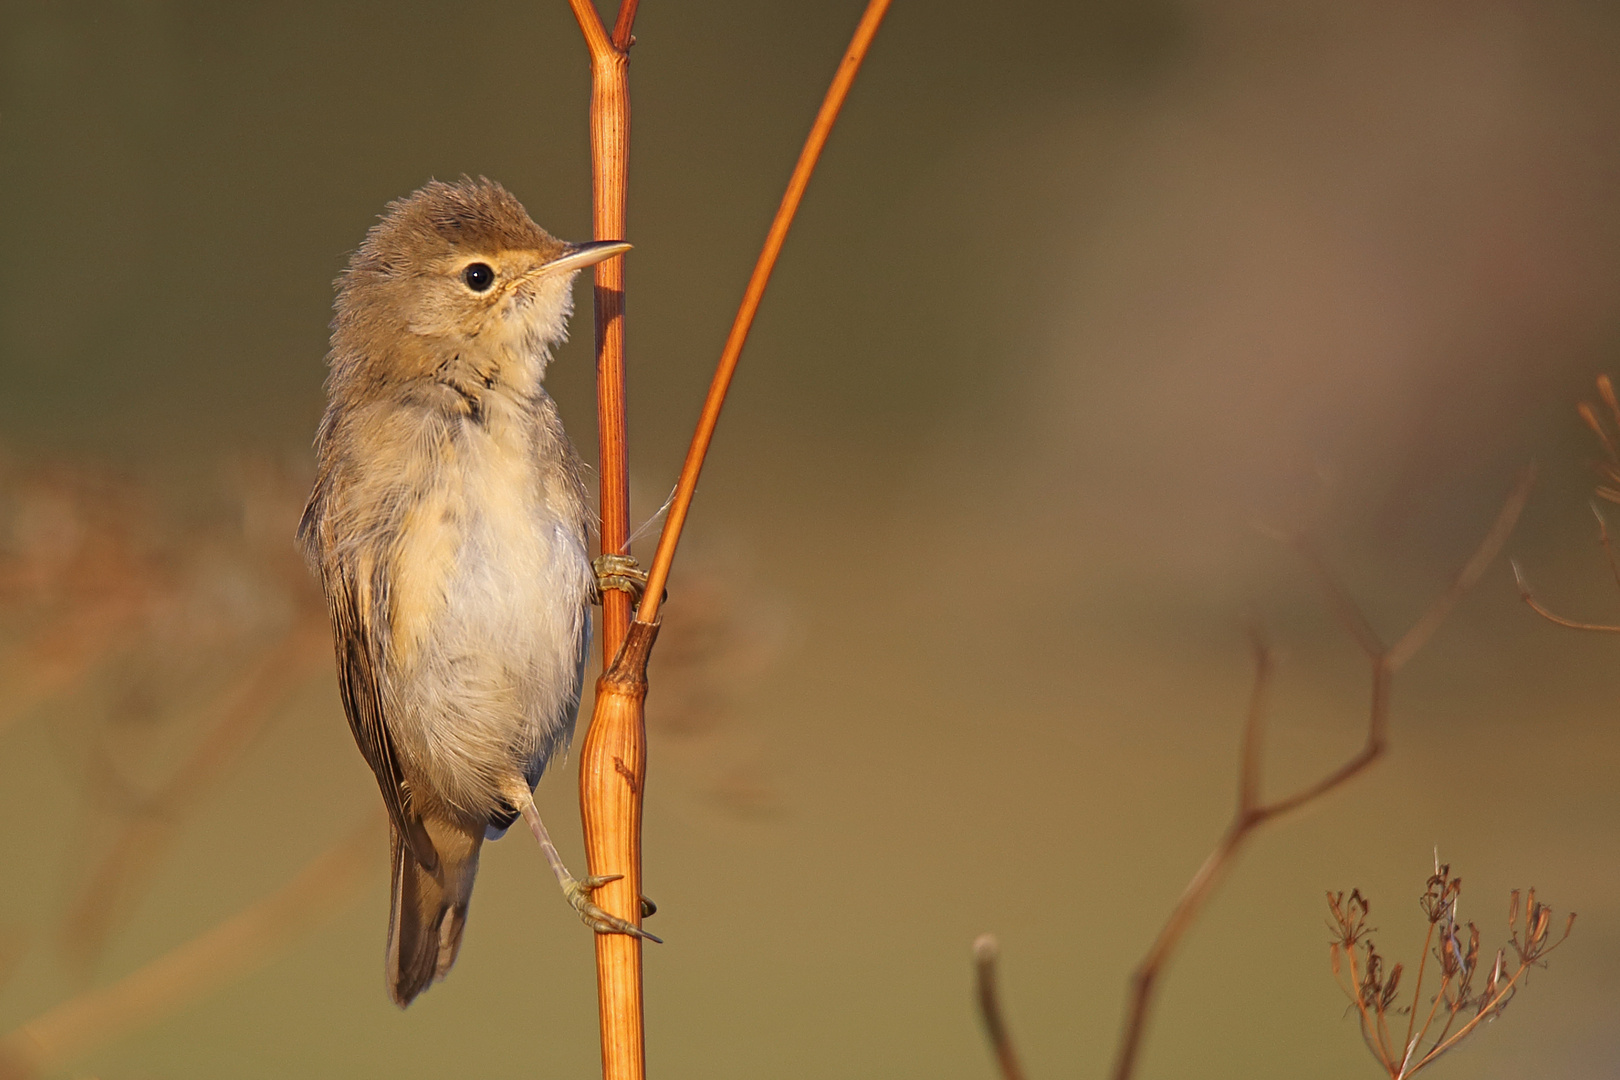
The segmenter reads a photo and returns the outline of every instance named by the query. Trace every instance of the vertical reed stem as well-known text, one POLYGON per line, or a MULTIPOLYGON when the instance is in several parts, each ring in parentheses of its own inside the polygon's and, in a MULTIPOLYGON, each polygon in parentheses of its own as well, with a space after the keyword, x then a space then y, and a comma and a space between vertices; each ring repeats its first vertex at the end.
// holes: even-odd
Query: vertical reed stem
MULTIPOLYGON (((628 593, 609 589, 604 597, 603 636, 604 673, 598 681, 593 717, 581 751, 581 806, 590 874, 624 876, 596 891, 594 900, 609 913, 639 924, 640 906, 642 790, 646 766, 645 724, 646 665, 658 628, 657 613, 678 540, 729 385, 758 305, 818 157, 891 0, 870 0, 808 136, 722 352, 655 555, 648 588, 634 623, 628 593)), ((637 0, 622 0, 611 39, 590 0, 569 0, 591 55, 593 83, 591 118, 595 238, 624 239, 629 116, 628 59, 637 0)), ((628 481, 624 405, 624 288, 622 259, 598 263, 596 291, 602 552, 622 554, 628 545, 628 481)), ((641 939, 625 934, 598 934, 596 941, 604 1080, 643 1080, 645 1073, 641 939)))
MULTIPOLYGON (((640 840, 646 753, 642 708, 645 685, 625 687, 611 682, 613 660, 624 644, 631 617, 631 597, 620 590, 605 590, 601 628, 604 674, 598 685, 598 703, 580 752, 580 803, 589 874, 623 876, 595 891, 592 899, 610 914, 639 923, 641 884, 640 840)), ((628 62, 636 0, 623 0, 611 39, 590 0, 569 0, 590 53, 592 79, 590 126, 592 157, 594 239, 625 239, 629 120, 628 62)), ((597 364, 601 546, 603 553, 624 553, 629 538, 629 498, 625 409, 624 260, 618 256, 597 264, 594 296, 597 364)), ((645 1069, 641 940, 629 934, 595 935, 603 1080, 643 1080, 645 1069)))

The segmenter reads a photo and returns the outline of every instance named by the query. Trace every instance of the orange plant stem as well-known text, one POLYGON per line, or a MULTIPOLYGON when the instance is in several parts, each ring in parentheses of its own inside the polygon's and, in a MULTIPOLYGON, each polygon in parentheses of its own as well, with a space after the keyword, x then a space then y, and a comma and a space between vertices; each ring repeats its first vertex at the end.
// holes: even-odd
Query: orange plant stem
MULTIPOLYGON (((598 687, 598 703, 580 752, 580 804, 589 873, 623 877, 595 892, 594 901, 618 917, 640 922, 642 789, 646 756, 641 696, 612 693, 605 677, 598 687)), ((623 0, 611 38, 590 0, 569 0, 590 54, 592 85, 590 116, 593 186, 593 230, 596 240, 616 240, 625 238, 629 121, 628 62, 636 0, 623 0)), ((629 501, 625 399, 624 260, 620 256, 597 264, 594 301, 597 361, 601 552, 624 554, 629 538, 629 501)), ((630 935, 600 934, 595 936, 603 1080, 640 1080, 645 1074, 641 941, 630 935)), ((606 590, 600 627, 605 669, 620 650, 629 628, 632 600, 621 590, 606 590)))
POLYGON ((869 0, 812 126, 758 258, 716 368, 677 485, 648 576, 649 582, 636 615, 637 621, 655 623, 673 559, 707 453, 739 359, 776 262, 821 153, 861 65, 890 4, 890 0, 869 0))
MULTIPOLYGON (((595 892, 593 899, 608 912, 639 923, 640 906, 642 790, 646 765, 644 710, 647 660, 657 633, 657 615, 676 547, 734 370, 778 255, 816 163, 890 0, 870 0, 806 141, 724 347, 659 542, 642 605, 632 623, 628 594, 610 589, 604 598, 603 634, 604 672, 598 682, 592 721, 581 751, 581 807, 590 872, 594 875, 624 875, 595 892)), ((569 0, 591 55, 593 86, 591 117, 595 234, 598 239, 624 239, 629 114, 628 59, 637 0, 623 0, 610 38, 590 0, 569 0)), ((602 552, 628 553, 628 484, 624 412, 623 261, 615 258, 598 265, 596 296, 602 552)), ((596 943, 604 1080, 642 1080, 645 1074, 641 939, 621 934, 598 934, 596 943)))

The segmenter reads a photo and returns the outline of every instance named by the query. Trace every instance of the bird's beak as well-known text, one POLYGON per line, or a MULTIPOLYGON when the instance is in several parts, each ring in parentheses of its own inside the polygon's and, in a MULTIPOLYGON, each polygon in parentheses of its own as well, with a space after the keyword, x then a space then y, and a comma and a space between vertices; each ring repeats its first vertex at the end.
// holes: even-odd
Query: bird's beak
POLYGON ((571 273, 631 250, 632 244, 622 241, 595 241, 567 245, 562 255, 539 268, 541 273, 571 273))

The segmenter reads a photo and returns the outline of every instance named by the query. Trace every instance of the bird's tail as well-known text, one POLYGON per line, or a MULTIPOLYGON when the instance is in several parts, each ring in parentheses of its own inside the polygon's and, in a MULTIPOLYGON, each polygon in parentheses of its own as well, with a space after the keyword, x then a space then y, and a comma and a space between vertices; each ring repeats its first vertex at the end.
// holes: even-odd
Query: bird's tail
POLYGON ((425 869, 395 830, 392 837, 392 894, 386 970, 389 996, 402 1009, 435 980, 444 978, 455 961, 460 945, 483 837, 482 825, 469 832, 450 822, 424 818, 423 823, 437 853, 437 866, 432 870, 425 869))

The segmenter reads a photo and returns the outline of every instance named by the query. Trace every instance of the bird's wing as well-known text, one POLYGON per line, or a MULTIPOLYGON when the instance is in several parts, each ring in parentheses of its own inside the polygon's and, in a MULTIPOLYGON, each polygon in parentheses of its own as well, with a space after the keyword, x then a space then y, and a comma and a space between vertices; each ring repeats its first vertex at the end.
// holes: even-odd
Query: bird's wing
POLYGON ((324 576, 333 623, 341 697, 352 732, 362 754, 376 776, 391 821, 418 863, 429 872, 437 866, 437 853, 418 816, 410 806, 410 793, 402 777, 387 718, 378 677, 371 599, 372 583, 362 567, 346 563, 327 567, 324 576))

